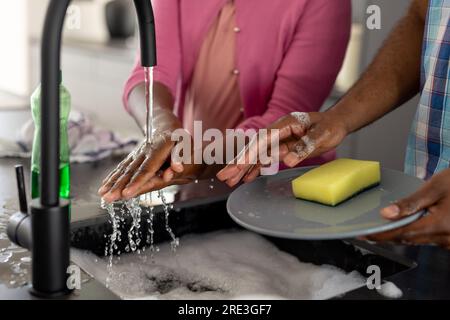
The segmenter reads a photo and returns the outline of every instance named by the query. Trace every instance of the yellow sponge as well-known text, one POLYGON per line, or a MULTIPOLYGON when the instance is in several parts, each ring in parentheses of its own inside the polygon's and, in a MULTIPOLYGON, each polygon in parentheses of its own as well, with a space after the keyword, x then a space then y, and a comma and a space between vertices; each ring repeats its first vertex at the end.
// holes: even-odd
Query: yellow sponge
POLYGON ((348 159, 338 159, 311 170, 292 181, 292 186, 295 197, 328 205, 334 206, 348 199, 354 195, 368 188, 379 184, 381 176, 379 162, 348 159))

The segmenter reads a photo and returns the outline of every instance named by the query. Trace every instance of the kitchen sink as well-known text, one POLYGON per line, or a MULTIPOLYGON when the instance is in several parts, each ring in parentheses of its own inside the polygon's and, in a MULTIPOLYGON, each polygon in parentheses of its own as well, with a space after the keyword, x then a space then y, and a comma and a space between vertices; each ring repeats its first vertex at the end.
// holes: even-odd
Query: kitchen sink
MULTIPOLYGON (((379 267, 383 279, 415 267, 414 261, 372 244, 362 241, 355 240, 301 241, 268 237, 264 237, 279 249, 296 257, 299 261, 320 266, 324 265, 336 267, 347 272, 356 271, 364 277, 368 276, 368 267, 375 265, 379 267)), ((177 237, 190 234, 205 234, 220 230, 237 230, 242 229, 233 222, 226 211, 226 199, 215 201, 198 203, 173 209, 170 215, 170 226, 177 237)), ((105 256, 105 248, 108 244, 109 235, 113 229, 106 211, 96 208, 102 212, 93 217, 72 222, 71 239, 72 246, 78 249, 87 250, 100 257, 105 256)), ((153 228, 155 232, 155 245, 171 240, 165 229, 165 221, 162 206, 156 206, 154 214, 153 228)), ((148 231, 148 212, 143 209, 141 221, 141 239, 147 239, 148 231)), ((123 214, 124 220, 120 227, 121 232, 126 235, 133 219, 127 214, 123 214)), ((122 240, 114 252, 126 252, 127 241, 122 240)), ((142 249, 149 244, 142 240, 137 249, 142 249)), ((118 215, 120 210, 116 210, 118 215)))

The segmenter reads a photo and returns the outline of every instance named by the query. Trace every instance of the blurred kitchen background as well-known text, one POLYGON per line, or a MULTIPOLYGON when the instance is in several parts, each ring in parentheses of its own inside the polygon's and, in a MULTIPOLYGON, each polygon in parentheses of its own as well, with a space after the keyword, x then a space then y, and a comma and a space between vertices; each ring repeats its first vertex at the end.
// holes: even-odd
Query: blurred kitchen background
MULTIPOLYGON (((135 26, 132 2, 128 0, 73 0, 66 19, 62 57, 63 81, 72 96, 72 108, 84 112, 100 127, 114 130, 124 136, 139 136, 140 132, 131 118, 127 115, 122 106, 122 88, 132 68, 136 54, 137 41, 134 32, 135 26)), ((0 140, 14 140, 21 125, 30 118, 29 97, 39 83, 40 73, 39 55, 40 51, 40 36, 43 19, 48 0, 1 0, 0 5, 0 37, 2 44, 0 67, 0 140)), ((353 17, 352 36, 343 68, 336 83, 335 88, 323 108, 329 107, 348 89, 371 60, 395 23, 404 13, 410 2, 409 0, 353 0, 353 17), (382 27, 379 31, 366 29, 367 7, 372 4, 380 5, 382 27)), ((377 123, 350 136, 339 149, 339 155, 353 158, 379 160, 387 167, 402 170, 407 136, 417 104, 417 98, 377 123)))

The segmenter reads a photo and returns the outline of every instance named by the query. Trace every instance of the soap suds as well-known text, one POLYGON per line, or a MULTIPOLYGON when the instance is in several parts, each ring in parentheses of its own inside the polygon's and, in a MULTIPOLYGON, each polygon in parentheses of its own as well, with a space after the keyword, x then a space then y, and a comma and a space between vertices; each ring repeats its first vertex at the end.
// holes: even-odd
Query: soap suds
MULTIPOLYGON (((295 257, 279 250, 271 242, 256 234, 245 231, 222 231, 201 235, 190 235, 183 237, 182 244, 174 255, 170 249, 170 243, 161 244, 161 250, 153 259, 142 259, 142 255, 150 255, 149 249, 139 254, 122 254, 119 259, 115 258, 108 287, 123 299, 245 299, 256 297, 260 299, 325 299, 333 297, 365 285, 365 279, 357 272, 347 273, 333 266, 319 266, 301 262, 295 257)), ((72 260, 104 284, 108 274, 106 267, 108 262, 108 258, 99 258, 88 252, 72 249, 72 260)))
POLYGON ((291 115, 292 116, 301 124, 306 128, 309 128, 311 124, 311 122, 309 114, 305 112, 292 112, 291 115))
POLYGON ((298 158, 302 159, 307 157, 308 156, 314 151, 316 147, 314 141, 312 140, 307 136, 303 136, 300 140, 295 146, 295 151, 298 157, 298 158))
POLYGON ((398 299, 402 297, 403 293, 394 283, 390 282, 386 282, 382 284, 380 289, 377 289, 377 292, 384 297, 390 299, 398 299))

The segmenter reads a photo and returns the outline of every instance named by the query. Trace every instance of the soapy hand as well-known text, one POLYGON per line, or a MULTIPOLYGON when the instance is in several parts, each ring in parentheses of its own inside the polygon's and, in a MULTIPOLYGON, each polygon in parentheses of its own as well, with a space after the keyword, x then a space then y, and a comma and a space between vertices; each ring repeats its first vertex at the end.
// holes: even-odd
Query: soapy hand
POLYGON ((396 242, 406 244, 435 244, 450 250, 450 169, 447 169, 434 176, 423 185, 418 191, 406 198, 402 199, 387 207, 381 210, 382 216, 388 219, 395 220, 403 218, 423 210, 428 213, 418 220, 406 226, 391 231, 369 236, 366 239, 383 242, 396 242))
POLYGON ((130 198, 134 196, 136 192, 144 182, 147 183, 153 178, 158 179, 158 173, 168 158, 175 143, 170 138, 170 133, 165 132, 163 133, 155 133, 152 143, 144 141, 123 160, 103 181, 102 185, 98 191, 105 201, 112 202, 125 198, 130 198), (130 186, 132 192, 129 191, 130 186))
MULTIPOLYGON (((262 167, 269 165, 258 162, 255 164, 251 160, 259 157, 262 152, 267 153, 266 147, 270 150, 272 144, 271 135, 272 129, 278 129, 279 141, 278 158, 282 160, 288 167, 294 167, 307 158, 318 156, 328 151, 333 149, 340 144, 347 134, 346 128, 343 122, 337 117, 328 112, 321 113, 317 112, 309 113, 295 112, 281 118, 273 124, 269 126, 269 134, 255 137, 236 158, 217 174, 218 179, 225 182, 230 186, 235 186, 241 179, 245 182, 249 182, 255 179, 260 173, 262 167)), ((270 155, 274 158, 274 154, 270 155)))
POLYGON ((203 168, 201 165, 187 164, 182 165, 171 161, 170 166, 168 164, 170 159, 171 153, 177 142, 171 140, 171 135, 170 130, 162 133, 155 133, 151 143, 144 141, 119 164, 104 180, 98 192, 106 202, 110 203, 118 200, 129 199, 148 192, 161 189, 170 185, 179 184, 185 184, 193 181, 203 168))

